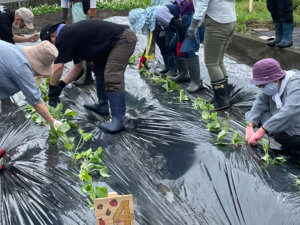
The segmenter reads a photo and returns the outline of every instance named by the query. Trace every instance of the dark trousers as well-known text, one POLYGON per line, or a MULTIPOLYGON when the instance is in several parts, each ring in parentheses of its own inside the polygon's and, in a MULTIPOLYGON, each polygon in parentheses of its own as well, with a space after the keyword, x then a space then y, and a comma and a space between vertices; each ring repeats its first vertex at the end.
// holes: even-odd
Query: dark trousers
POLYGON ((292 0, 267 0, 267 7, 269 11, 270 12, 274 23, 293 23, 293 13, 292 0))
POLYGON ((162 55, 166 55, 172 52, 168 49, 168 47, 166 41, 166 31, 157 30, 157 28, 154 32, 155 41, 158 46, 160 50, 162 55))
POLYGON ((113 46, 111 50, 106 57, 104 57, 94 62, 93 70, 97 78, 104 79, 106 90, 108 92, 114 92, 118 93, 121 92, 125 92, 124 74, 130 57, 134 52, 135 47, 137 40, 136 36, 130 29, 126 29, 121 36, 119 41, 113 46))
POLYGON ((274 139, 278 142, 283 145, 284 148, 293 152, 293 153, 300 154, 300 135, 289 136, 287 133, 284 132, 280 133, 274 134, 274 139))

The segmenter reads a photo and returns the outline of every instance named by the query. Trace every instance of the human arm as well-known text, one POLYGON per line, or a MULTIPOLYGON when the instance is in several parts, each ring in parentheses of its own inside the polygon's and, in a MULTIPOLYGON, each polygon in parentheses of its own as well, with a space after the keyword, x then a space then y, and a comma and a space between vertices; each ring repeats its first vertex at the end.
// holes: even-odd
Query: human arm
POLYGON ((50 113, 46 105, 42 100, 41 102, 35 105, 33 105, 34 109, 41 115, 48 124, 53 124, 53 126, 58 127, 62 124, 60 121, 54 119, 50 113))
POLYGON ((75 80, 79 75, 83 68, 83 64, 81 60, 79 63, 75 64, 74 65, 68 72, 64 78, 63 79, 64 83, 67 84, 75 80))
POLYGON ((269 96, 265 95, 264 93, 260 93, 256 99, 255 100, 251 109, 251 110, 246 113, 245 118, 249 123, 250 124, 254 127, 261 123, 261 119, 264 113, 270 111, 269 100, 269 96))
MULTIPOLYGON (((193 16, 193 19, 200 21, 201 21, 202 24, 203 18, 208 7, 209 1, 210 0, 195 0, 193 1, 195 12, 193 16)), ((201 25, 200 23, 199 26, 201 25)))
POLYGON ((88 11, 87 10, 87 15, 89 19, 91 19, 95 18, 97 13, 96 12, 96 0, 90 0, 90 7, 88 11))
POLYGON ((58 64, 54 64, 53 74, 51 75, 50 80, 50 85, 54 86, 57 85, 57 84, 61 77, 63 72, 64 64, 65 63, 56 63, 58 64))
POLYGON ((18 35, 13 35, 13 39, 15 43, 30 42, 37 42, 39 38, 39 34, 36 33, 32 35, 27 37, 18 35))
POLYGON ((278 112, 271 117, 263 124, 267 131, 271 134, 282 132, 285 132, 293 126, 293 121, 295 121, 295 119, 299 117, 300 113, 300 103, 299 99, 300 93, 300 82, 298 77, 294 77, 296 78, 290 78, 295 80, 286 86, 286 94, 285 101, 283 107, 280 108, 278 112))

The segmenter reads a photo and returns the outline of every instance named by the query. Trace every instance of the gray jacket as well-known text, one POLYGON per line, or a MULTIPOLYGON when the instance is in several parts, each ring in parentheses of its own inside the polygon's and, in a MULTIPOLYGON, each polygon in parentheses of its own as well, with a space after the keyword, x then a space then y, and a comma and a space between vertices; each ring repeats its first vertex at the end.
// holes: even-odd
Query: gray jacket
POLYGON ((246 120, 249 122, 253 122, 256 126, 262 123, 269 133, 272 134, 284 132, 291 136, 294 135, 300 135, 300 73, 299 71, 291 77, 287 84, 283 94, 281 98, 282 102, 282 107, 278 110, 274 101, 273 102, 272 96, 268 96, 263 93, 260 94, 254 102, 251 110, 246 113, 246 120))
POLYGON ((0 41, 0 99, 9 97, 20 91, 23 93, 26 98, 27 102, 31 105, 36 105, 42 101, 41 96, 41 91, 36 85, 34 78, 34 74, 30 65, 26 57, 25 56, 21 46, 14 45, 4 41, 0 41))

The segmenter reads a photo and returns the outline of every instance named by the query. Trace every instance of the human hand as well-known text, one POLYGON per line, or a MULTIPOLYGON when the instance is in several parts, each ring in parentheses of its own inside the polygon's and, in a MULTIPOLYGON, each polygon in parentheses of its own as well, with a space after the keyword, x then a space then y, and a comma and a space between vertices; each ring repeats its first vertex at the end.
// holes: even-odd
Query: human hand
POLYGON ((35 33, 29 37, 28 38, 29 42, 37 42, 39 39, 39 34, 37 33, 35 33))
POLYGON ((57 128, 61 126, 62 124, 63 123, 59 121, 54 119, 53 126, 57 128))
POLYGON ((255 132, 252 126, 248 125, 246 128, 246 138, 247 142, 249 142, 251 137, 255 132))
POLYGON ((139 64, 139 69, 140 69, 144 66, 142 65, 146 66, 146 64, 145 64, 147 60, 143 55, 140 59, 139 64))
POLYGON ((258 131, 251 136, 249 141, 247 142, 251 145, 257 145, 258 142, 264 137, 265 131, 262 127, 258 129, 258 131))
POLYGON ((194 19, 193 19, 188 30, 188 35, 190 39, 195 39, 197 35, 196 34, 197 30, 198 32, 199 22, 201 21, 194 19))
POLYGON ((97 13, 96 12, 96 8, 90 8, 87 12, 88 19, 92 19, 95 18, 97 13))

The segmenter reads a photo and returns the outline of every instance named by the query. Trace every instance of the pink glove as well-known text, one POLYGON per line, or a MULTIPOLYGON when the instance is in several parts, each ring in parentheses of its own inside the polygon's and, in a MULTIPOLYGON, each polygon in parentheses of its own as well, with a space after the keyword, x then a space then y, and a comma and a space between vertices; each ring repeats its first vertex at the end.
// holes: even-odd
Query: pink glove
POLYGON ((53 126, 56 127, 60 127, 62 124, 63 123, 59 121, 54 119, 53 126))
POLYGON ((248 125, 246 128, 246 138, 247 142, 249 142, 251 137, 255 132, 253 128, 253 127, 248 125))
POLYGON ((257 145, 258 141, 262 140, 264 136, 265 132, 265 131, 262 127, 258 129, 258 131, 251 136, 249 141, 247 142, 251 145, 257 145))
POLYGON ((0 148, 0 158, 2 158, 4 156, 5 152, 6 151, 2 148, 0 148))

